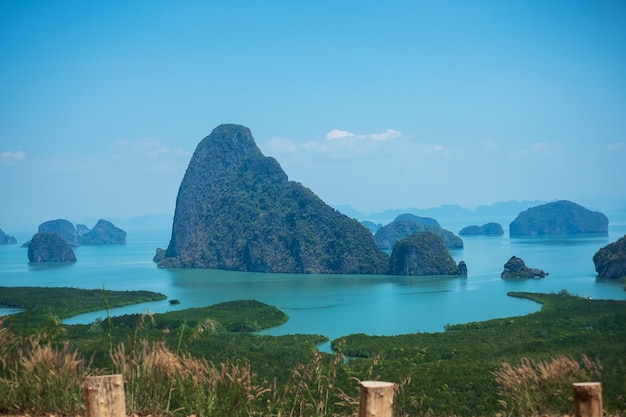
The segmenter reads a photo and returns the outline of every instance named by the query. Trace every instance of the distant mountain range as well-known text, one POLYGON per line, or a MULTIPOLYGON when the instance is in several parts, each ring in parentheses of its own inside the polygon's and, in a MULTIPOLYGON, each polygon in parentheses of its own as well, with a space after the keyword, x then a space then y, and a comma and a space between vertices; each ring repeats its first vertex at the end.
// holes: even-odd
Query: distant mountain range
MULTIPOLYGON (((489 205, 480 205, 473 210, 457 205, 442 205, 438 207, 428 208, 389 209, 379 212, 370 213, 357 210, 348 204, 332 205, 335 209, 348 216, 363 221, 369 221, 374 223, 387 224, 391 222, 399 215, 408 213, 423 217, 442 218, 458 217, 456 218, 471 217, 509 217, 513 219, 521 212, 529 208, 548 203, 548 201, 535 200, 531 201, 517 201, 499 202, 489 205)), ((158 227, 163 226, 172 227, 173 214, 152 214, 127 218, 117 218, 111 220, 117 225, 125 229, 158 227)), ((611 212, 618 212, 626 214, 626 199, 583 199, 575 202, 591 209, 602 212, 610 216, 611 212)), ((94 223, 96 219, 84 223, 94 223)))
MULTIPOLYGON (((438 207, 421 209, 420 208, 390 209, 380 212, 368 213, 357 210, 351 206, 346 204, 340 205, 333 205, 334 208, 346 215, 357 219, 361 221, 367 221, 385 224, 389 223, 399 215, 407 213, 423 217, 442 218, 446 218, 455 217, 459 218, 468 217, 509 217, 513 218, 523 211, 533 207, 548 203, 548 201, 534 200, 532 201, 515 201, 499 202, 489 205, 481 205, 472 210, 466 208, 459 205, 442 205, 438 207)), ((617 212, 626 213, 626 199, 586 199, 575 202, 595 210, 603 212, 607 214, 611 212, 617 212)))

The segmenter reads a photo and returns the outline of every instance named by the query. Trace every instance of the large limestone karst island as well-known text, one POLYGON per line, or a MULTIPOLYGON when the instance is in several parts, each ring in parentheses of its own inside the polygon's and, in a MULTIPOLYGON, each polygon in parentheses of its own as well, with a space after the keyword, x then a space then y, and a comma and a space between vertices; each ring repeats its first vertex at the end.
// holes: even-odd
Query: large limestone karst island
POLYGON ((276 160, 263 155, 257 146, 249 129, 239 125, 228 124, 219 126, 197 146, 179 188, 170 243, 159 263, 160 268, 207 268, 254 272, 307 273, 339 273, 378 274, 388 271, 388 256, 378 248, 370 231, 357 221, 346 216, 327 205, 310 190, 299 183, 290 181, 276 160))

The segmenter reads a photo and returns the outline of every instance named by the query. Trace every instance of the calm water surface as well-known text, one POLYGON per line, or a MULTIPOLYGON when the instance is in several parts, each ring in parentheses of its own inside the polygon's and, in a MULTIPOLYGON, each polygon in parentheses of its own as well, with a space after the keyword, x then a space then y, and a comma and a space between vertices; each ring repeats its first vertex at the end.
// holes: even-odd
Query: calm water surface
MULTIPOLYGON (((214 270, 159 270, 152 261, 156 247, 167 247, 170 235, 170 228, 128 230, 127 245, 98 247, 90 246, 74 248, 78 261, 71 265, 34 265, 28 263, 27 250, 18 246, 30 238, 34 232, 14 233, 19 245, 0 245, 0 286, 47 286, 118 290, 152 290, 182 301, 179 305, 171 305, 165 300, 111 310, 112 315, 148 311, 155 313, 214 304, 219 302, 242 299, 255 299, 277 307, 290 316, 288 323, 263 332, 274 335, 294 333, 323 334, 331 339, 354 333, 381 335, 442 331, 445 325, 527 314, 539 310, 537 303, 506 296, 507 291, 556 292, 565 289, 572 293, 587 297, 626 300, 626 291, 617 283, 597 281, 592 256, 600 248, 626 235, 626 216, 611 220, 609 235, 523 238, 508 238, 508 229, 502 237, 464 237, 464 249, 451 252, 456 261, 464 260, 468 267, 468 278, 372 276, 364 275, 310 275, 243 273, 214 270), (541 268, 550 274, 547 278, 536 280, 506 281, 499 278, 505 262, 513 255, 521 257, 529 267, 541 268)), ((464 219, 438 219, 443 227, 456 233, 464 226, 498 220, 506 230, 511 219, 464 219)), ((102 311, 82 315, 66 320, 67 324, 88 323, 106 314, 102 311)), ((0 309, 0 314, 14 312, 9 309, 0 309)))

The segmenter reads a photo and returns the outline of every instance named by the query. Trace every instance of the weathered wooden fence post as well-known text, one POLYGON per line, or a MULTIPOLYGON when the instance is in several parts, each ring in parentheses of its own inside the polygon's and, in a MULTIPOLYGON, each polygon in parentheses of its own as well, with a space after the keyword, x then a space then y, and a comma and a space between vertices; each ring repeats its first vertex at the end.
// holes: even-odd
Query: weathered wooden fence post
POLYGON ((110 375, 108 376, 96 376, 84 378, 82 388, 86 403, 86 413, 87 417, 126 417, 124 389, 123 379, 122 375, 110 375))
POLYGON ((392 415, 393 402, 395 390, 395 384, 390 382, 374 381, 361 381, 359 384, 360 386, 359 417, 391 417, 392 415))
POLYGON ((573 397, 574 403, 574 417, 602 417, 603 413, 602 394, 601 383, 593 382, 588 382, 586 383, 574 383, 573 386, 574 393, 573 397))

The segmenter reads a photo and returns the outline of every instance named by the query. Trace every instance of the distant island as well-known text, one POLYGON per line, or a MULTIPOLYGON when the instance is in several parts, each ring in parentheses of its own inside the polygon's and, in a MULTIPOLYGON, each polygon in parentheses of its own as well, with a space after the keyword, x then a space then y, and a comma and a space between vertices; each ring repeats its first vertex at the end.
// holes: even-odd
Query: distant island
POLYGON ((13 244, 17 243, 17 242, 16 238, 7 234, 1 229, 0 230, 0 244, 13 244))
POLYGON ((43 263, 52 262, 56 263, 71 262, 76 262, 77 260, 76 256, 70 244, 63 239, 59 234, 48 232, 39 232, 34 235, 28 246, 28 260, 32 263, 43 263))
POLYGON ((490 222, 485 224, 481 226, 475 225, 468 226, 459 231, 459 235, 463 236, 480 235, 484 235, 499 236, 504 234, 504 231, 502 227, 499 223, 490 222))
MULTIPOLYGON (((51 233, 56 234, 72 247, 95 245, 111 245, 126 244, 126 232, 104 219, 100 219, 91 230, 86 225, 78 224, 76 226, 68 220, 64 219, 48 220, 40 224, 38 228, 38 233, 51 233)), ((28 248, 30 241, 21 245, 28 248)))
POLYGON ((445 246, 449 249, 463 249, 463 240, 451 232, 442 228, 436 219, 428 217, 421 217, 409 213, 405 213, 398 216, 390 223, 379 228, 374 235, 377 245, 384 250, 392 249, 396 242, 422 232, 429 232, 440 236, 445 246))
POLYGON ((596 211, 592 211, 575 203, 566 200, 562 200, 530 208, 520 213, 509 226, 509 232, 511 236, 528 236, 589 233, 608 233, 608 218, 602 213, 596 211))
POLYGON ((533 278, 543 278, 550 274, 540 269, 527 267, 523 259, 519 258, 515 256, 513 256, 505 263, 503 271, 501 274, 501 278, 506 279, 533 278))

